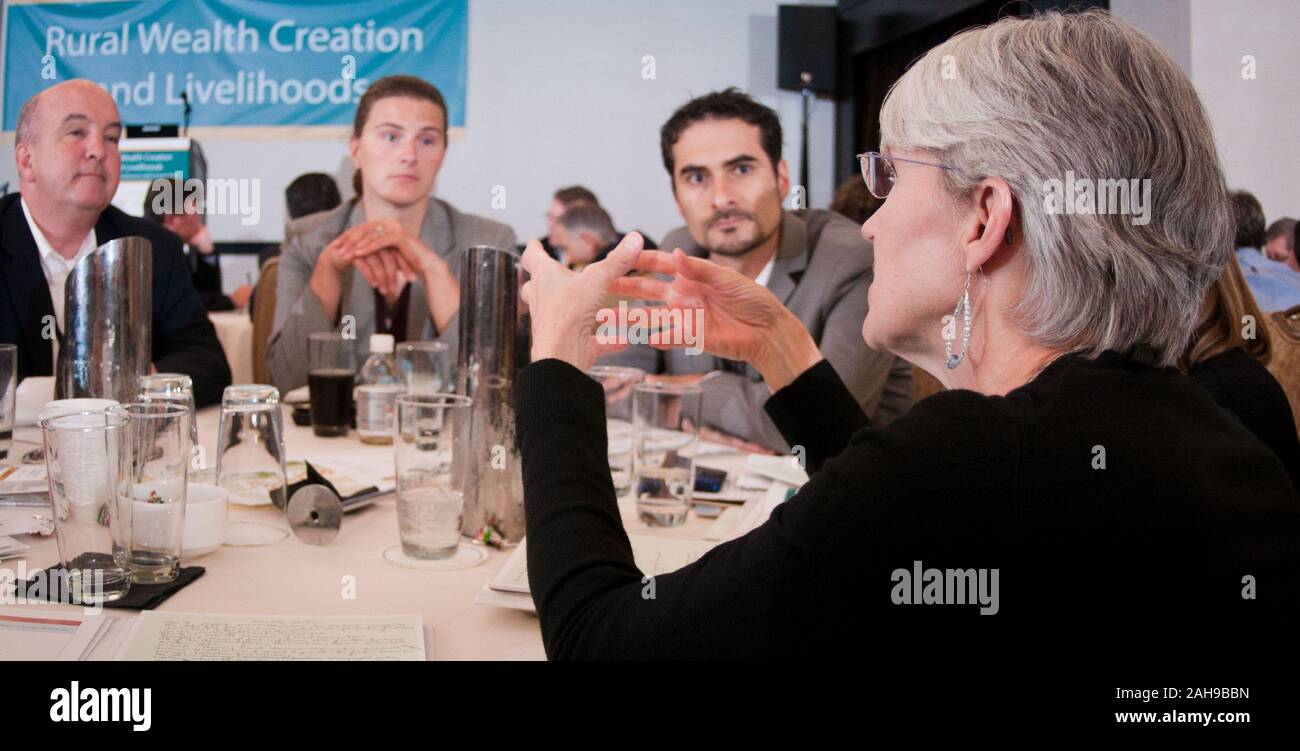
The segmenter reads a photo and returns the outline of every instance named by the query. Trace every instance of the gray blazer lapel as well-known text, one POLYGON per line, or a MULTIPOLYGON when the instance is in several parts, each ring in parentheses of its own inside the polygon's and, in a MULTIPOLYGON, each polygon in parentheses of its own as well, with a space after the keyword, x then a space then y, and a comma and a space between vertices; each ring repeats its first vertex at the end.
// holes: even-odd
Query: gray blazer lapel
POLYGON ((783 304, 787 304, 796 287, 796 278, 806 270, 808 262, 807 233, 806 223, 788 211, 784 211, 780 228, 781 238, 772 272, 767 287, 783 304))

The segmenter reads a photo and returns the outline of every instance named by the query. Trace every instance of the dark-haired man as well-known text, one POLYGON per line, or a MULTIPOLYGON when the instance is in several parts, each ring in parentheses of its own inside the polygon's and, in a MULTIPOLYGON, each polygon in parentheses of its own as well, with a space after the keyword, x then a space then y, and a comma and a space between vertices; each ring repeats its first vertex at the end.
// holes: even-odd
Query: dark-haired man
MULTIPOLYGON (((790 188, 786 162, 781 157, 782 133, 777 113, 734 88, 694 98, 677 110, 661 128, 661 153, 685 227, 672 231, 661 244, 666 249, 677 248, 734 269, 767 287, 803 322, 832 366, 875 422, 884 425, 908 409, 912 395, 911 366, 895 356, 867 348, 861 334, 872 273, 872 249, 853 222, 827 211, 786 212, 781 205, 790 188)), ((790 449, 762 408, 770 393, 753 367, 679 349, 655 354, 654 370, 672 380, 700 383, 704 391, 702 419, 705 425, 732 437, 781 452, 790 449)))
POLYGON ((16 129, 15 154, 21 192, 0 198, 0 341, 18 344, 18 378, 53 375, 57 342, 45 337, 47 316, 53 316, 60 332, 66 322, 64 288, 75 263, 111 239, 140 235, 152 242, 152 357, 155 370, 191 375, 197 406, 218 403, 232 375, 217 336, 190 278, 178 237, 157 224, 130 216, 109 204, 120 180, 121 160, 117 145, 123 129, 116 105, 106 90, 90 81, 78 79, 57 84, 32 97, 21 109, 16 129))
POLYGON ((285 196, 288 215, 291 220, 312 214, 333 209, 340 205, 342 201, 336 182, 332 176, 319 172, 310 172, 299 175, 285 188, 285 196))

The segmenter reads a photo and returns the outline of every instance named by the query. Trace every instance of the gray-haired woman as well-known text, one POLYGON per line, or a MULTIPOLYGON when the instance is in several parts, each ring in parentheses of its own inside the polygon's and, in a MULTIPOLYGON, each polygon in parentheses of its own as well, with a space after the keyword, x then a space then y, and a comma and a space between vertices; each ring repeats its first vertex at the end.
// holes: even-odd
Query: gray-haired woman
POLYGON ((1300 595, 1300 502, 1278 458, 1172 366, 1189 342, 1205 290, 1231 255, 1232 228, 1222 173, 1204 112, 1187 77, 1148 37, 1105 12, 1010 19, 959 34, 918 61, 895 86, 882 109, 882 153, 862 155, 864 179, 886 202, 862 228, 875 247, 876 271, 863 333, 868 345, 899 354, 935 375, 952 390, 928 398, 887 428, 873 429, 799 323, 761 286, 699 259, 641 251, 634 237, 579 276, 561 269, 532 244, 525 255, 534 325, 534 363, 522 375, 517 402, 526 500, 529 576, 548 655, 555 657, 756 657, 821 655, 863 642, 865 630, 890 640, 924 637, 927 624, 961 622, 963 636, 1039 638, 1084 625, 1093 644, 1138 625, 1166 640, 1190 623, 1226 627, 1296 610, 1300 595), (632 558, 609 479, 600 388, 581 372, 601 347, 589 334, 606 290, 704 311, 706 350, 755 364, 774 393, 765 408, 792 444, 803 447, 813 478, 760 527, 672 574, 656 577, 653 600, 632 558), (672 280, 622 276, 632 267, 671 275, 672 280))

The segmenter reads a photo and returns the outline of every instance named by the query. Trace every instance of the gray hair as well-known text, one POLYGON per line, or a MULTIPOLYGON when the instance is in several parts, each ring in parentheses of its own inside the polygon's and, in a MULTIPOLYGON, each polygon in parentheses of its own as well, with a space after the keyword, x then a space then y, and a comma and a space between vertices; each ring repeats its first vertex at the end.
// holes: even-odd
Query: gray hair
POLYGON ((1278 237, 1284 237, 1286 241, 1286 246, 1288 250, 1294 250, 1295 231, 1297 220, 1289 217, 1284 217, 1275 221, 1267 227, 1265 235, 1265 243, 1270 242, 1278 237))
POLYGON ((931 153, 951 169, 945 172, 953 198, 967 196, 985 177, 1000 176, 1008 182, 1016 198, 1028 256, 1025 296, 1009 313, 1012 323, 1039 346, 1081 350, 1093 357, 1105 350, 1146 352, 1162 365, 1172 365, 1186 348, 1197 323, 1205 293, 1231 256, 1234 225, 1222 170, 1205 112, 1187 76, 1149 36, 1106 12, 1095 10, 1077 14, 1045 13, 1022 19, 1010 18, 958 34, 917 61, 892 88, 881 110, 882 150, 918 150, 931 153), (1098 180, 1149 179, 1149 222, 1141 223, 1117 213, 1063 215, 1049 210, 1044 197, 1049 180, 1064 180, 1068 173, 1098 180))
POLYGON ((576 232, 587 231, 596 235, 601 246, 614 242, 617 234, 609 214, 603 209, 595 205, 584 203, 579 203, 566 210, 559 221, 568 232, 576 232))
POLYGON ((40 91, 30 97, 21 107, 15 129, 15 146, 25 143, 30 143, 35 134, 34 128, 37 115, 38 101, 40 97, 40 91))

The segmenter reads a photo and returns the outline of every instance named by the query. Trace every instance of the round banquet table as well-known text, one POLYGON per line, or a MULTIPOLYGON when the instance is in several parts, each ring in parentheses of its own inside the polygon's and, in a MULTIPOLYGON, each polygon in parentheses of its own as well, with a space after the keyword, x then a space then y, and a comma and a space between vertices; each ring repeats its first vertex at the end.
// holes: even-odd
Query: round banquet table
MULTIPOLYGON (((304 543, 291 534, 277 543, 259 547, 223 546, 204 556, 182 561, 183 566, 203 566, 205 574, 166 600, 159 611, 253 615, 421 615, 426 630, 432 630, 428 656, 432 659, 536 660, 545 657, 536 616, 530 612, 475 603, 476 595, 509 558, 511 551, 489 548, 487 559, 471 568, 443 571, 426 571, 399 567, 382 559, 383 551, 399 543, 395 499, 391 493, 370 506, 345 514, 338 537, 325 546, 304 543)), ((393 447, 362 444, 353 431, 343 438, 317 438, 309 427, 295 426, 284 408, 285 441, 288 459, 306 458, 363 477, 390 477, 393 473, 393 447)), ((701 540, 714 522, 691 514, 685 526, 657 530, 640 523, 630 503, 620 503, 628 533, 701 540)), ((18 538, 32 546, 25 558, 6 559, 0 566, 12 570, 23 562, 29 571, 54 565, 59 560, 54 536, 25 535, 18 538)), ((230 504, 229 522, 261 521, 289 529, 283 513, 271 506, 247 507, 230 504)), ((220 409, 211 407, 198 412, 199 435, 210 467, 214 460, 220 409)), ((703 463, 737 474, 745 461, 744 453, 710 455, 703 463)), ((16 454, 40 442, 39 428, 15 429, 16 454)), ((22 605, 35 611, 79 610, 78 606, 22 605)), ((136 611, 106 608, 106 616, 131 617, 136 611)), ((722 515, 743 513, 740 506, 727 509, 722 515)))

